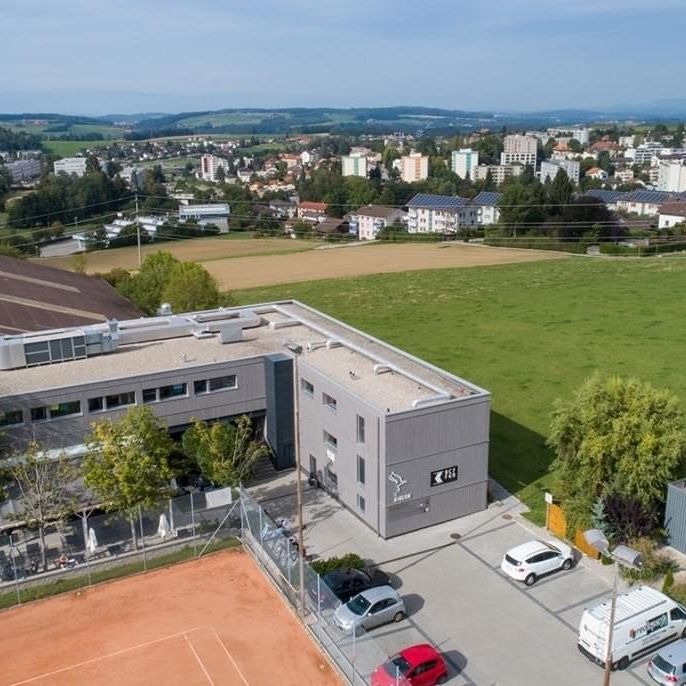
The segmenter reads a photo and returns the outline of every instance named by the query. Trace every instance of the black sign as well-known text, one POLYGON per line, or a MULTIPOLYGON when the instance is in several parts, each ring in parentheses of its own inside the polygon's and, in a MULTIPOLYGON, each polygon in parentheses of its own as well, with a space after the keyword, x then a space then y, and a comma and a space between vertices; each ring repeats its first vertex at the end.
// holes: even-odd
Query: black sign
POLYGON ((430 479, 430 486, 433 487, 442 485, 448 483, 454 482, 458 480, 458 466, 451 466, 453 467, 448 467, 431 472, 430 479))

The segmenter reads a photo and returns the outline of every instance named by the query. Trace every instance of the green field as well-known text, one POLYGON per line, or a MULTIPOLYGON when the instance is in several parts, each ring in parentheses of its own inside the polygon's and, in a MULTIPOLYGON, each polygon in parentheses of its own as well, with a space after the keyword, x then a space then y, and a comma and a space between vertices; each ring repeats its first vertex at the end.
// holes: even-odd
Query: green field
POLYGON ((103 148, 113 142, 112 140, 75 141, 48 140, 44 140, 42 143, 47 152, 63 157, 68 156, 72 156, 78 153, 84 149, 103 148))
POLYGON ((294 297, 488 389, 492 394, 490 473, 533 508, 532 516, 540 522, 543 512, 543 492, 551 483, 548 466, 553 456, 545 445, 553 402, 559 398, 565 399, 594 371, 637 376, 658 386, 668 386, 686 402, 686 387, 680 326, 686 315, 683 291, 686 280, 686 259, 677 256, 642 260, 612 260, 580 258, 502 266, 389 274, 342 280, 321 281, 241 291, 235 294, 244 303, 294 297))

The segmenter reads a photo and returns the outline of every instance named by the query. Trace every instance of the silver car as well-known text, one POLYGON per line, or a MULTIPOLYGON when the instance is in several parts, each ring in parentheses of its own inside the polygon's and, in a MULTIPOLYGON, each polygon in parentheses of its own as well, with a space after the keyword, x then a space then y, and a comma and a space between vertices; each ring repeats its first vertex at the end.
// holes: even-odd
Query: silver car
POLYGON ((648 675, 657 683, 666 686, 682 686, 686 684, 686 640, 680 640, 662 648, 648 663, 648 675))
POLYGON ((360 628, 368 629, 388 623, 401 621, 406 615, 406 609, 403 601, 395 589, 388 585, 368 589, 356 595, 346 603, 339 606, 334 613, 333 621, 341 630, 347 633, 360 628))

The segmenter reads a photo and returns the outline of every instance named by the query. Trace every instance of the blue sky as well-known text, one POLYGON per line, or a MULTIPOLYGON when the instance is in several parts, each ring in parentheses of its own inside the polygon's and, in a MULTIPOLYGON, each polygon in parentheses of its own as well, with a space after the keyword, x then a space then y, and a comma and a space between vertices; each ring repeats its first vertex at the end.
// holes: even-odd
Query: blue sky
POLYGON ((360 0, 344 2, 319 0, 0 0, 3 66, 0 70, 0 112, 51 111, 98 114, 121 112, 195 110, 225 107, 422 105, 466 109, 499 109, 586 108, 684 97, 683 28, 686 24, 685 0, 469 0, 360 0))

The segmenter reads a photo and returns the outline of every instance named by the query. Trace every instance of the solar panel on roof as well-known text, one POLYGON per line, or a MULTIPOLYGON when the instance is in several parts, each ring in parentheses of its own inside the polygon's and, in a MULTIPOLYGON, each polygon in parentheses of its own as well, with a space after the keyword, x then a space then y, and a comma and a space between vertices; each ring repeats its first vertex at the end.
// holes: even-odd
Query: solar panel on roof
POLYGON ((408 207, 415 207, 435 210, 454 209, 465 206, 470 200, 457 196, 447 196, 428 194, 416 194, 408 203, 408 207))

